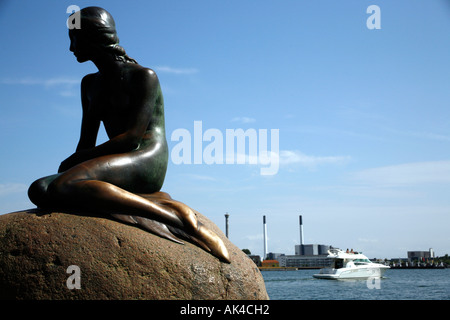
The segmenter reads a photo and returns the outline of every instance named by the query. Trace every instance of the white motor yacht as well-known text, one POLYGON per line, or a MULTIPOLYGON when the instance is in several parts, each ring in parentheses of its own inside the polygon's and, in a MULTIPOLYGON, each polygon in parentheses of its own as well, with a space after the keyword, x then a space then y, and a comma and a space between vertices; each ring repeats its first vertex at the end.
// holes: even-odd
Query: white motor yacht
POLYGON ((318 274, 314 274, 313 277, 323 279, 357 279, 380 278, 382 277, 384 273, 389 267, 382 264, 371 262, 366 256, 361 253, 351 253, 336 249, 332 249, 327 252, 329 253, 328 258, 331 258, 333 262, 330 267, 322 268, 318 274))

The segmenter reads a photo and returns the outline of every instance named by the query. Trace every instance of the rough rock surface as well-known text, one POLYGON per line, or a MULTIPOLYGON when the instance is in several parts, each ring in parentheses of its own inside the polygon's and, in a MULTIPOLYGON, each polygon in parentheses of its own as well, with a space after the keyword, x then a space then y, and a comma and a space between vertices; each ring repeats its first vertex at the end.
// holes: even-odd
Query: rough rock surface
POLYGON ((200 221, 212 229, 222 237, 230 253, 231 264, 224 263, 202 249, 188 242, 182 245, 161 238, 141 229, 101 217, 78 213, 45 212, 37 209, 0 215, 0 299, 82 299, 86 300, 101 299, 155 299, 214 300, 263 300, 268 298, 263 279, 255 264, 238 248, 227 239, 218 227, 201 214, 197 213, 200 221), (67 284, 80 285, 80 289, 75 288, 69 289, 67 284), (77 270, 67 269, 71 266, 79 267, 79 278, 77 270))

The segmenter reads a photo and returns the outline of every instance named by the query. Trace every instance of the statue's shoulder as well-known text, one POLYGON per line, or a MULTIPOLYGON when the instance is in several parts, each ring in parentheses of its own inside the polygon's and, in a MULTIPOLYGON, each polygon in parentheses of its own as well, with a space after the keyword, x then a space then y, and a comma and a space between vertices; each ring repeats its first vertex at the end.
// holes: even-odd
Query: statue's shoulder
POLYGON ((85 75, 82 79, 81 82, 81 86, 82 90, 84 89, 88 89, 93 83, 97 78, 99 73, 97 72, 98 73, 93 73, 85 75))
POLYGON ((133 74, 137 77, 140 77, 144 79, 151 80, 157 80, 158 78, 156 72, 150 68, 141 66, 142 65, 132 65, 132 70, 133 74))
POLYGON ((98 72, 94 73, 91 73, 86 75, 82 78, 82 82, 85 81, 92 81, 98 77, 100 73, 98 72))
POLYGON ((132 65, 128 67, 129 77, 130 80, 131 78, 131 82, 139 86, 139 85, 148 86, 158 86, 159 84, 159 80, 155 71, 149 68, 138 65, 132 65))

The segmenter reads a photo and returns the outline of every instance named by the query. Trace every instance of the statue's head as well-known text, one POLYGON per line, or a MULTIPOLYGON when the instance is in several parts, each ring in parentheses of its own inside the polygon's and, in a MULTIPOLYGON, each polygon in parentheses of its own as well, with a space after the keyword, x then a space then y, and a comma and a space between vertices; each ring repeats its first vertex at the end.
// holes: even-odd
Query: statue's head
POLYGON ((119 44, 119 39, 116 31, 115 22, 111 14, 104 9, 99 7, 86 7, 72 14, 79 14, 80 24, 80 29, 69 29, 69 36, 71 40, 70 51, 74 52, 74 54, 79 62, 84 62, 91 59, 92 56, 100 52, 110 54, 118 60, 137 63, 135 61, 127 56, 125 51, 119 44))

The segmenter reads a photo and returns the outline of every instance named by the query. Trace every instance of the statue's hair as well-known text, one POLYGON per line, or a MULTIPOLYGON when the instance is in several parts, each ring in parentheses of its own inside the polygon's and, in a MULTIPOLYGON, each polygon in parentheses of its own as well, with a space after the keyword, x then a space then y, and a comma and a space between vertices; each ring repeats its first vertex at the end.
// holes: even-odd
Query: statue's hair
POLYGON ((135 59, 130 58, 126 53, 125 49, 119 45, 119 38, 118 38, 115 26, 115 22, 111 14, 104 9, 99 7, 86 7, 72 14, 79 14, 80 22, 80 29, 72 29, 77 33, 88 39, 91 43, 105 50, 114 56, 116 60, 126 62, 137 63, 135 59))

